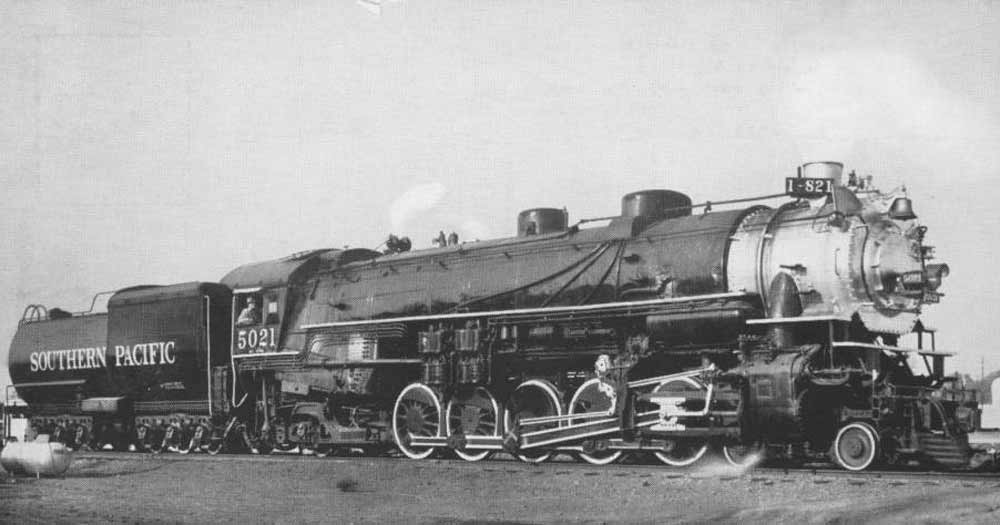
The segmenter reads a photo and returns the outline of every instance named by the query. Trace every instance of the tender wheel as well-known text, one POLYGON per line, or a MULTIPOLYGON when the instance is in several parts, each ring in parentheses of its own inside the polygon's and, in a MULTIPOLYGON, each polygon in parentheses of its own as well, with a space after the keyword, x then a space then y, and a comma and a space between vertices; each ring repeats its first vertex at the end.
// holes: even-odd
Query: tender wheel
POLYGON ((758 462, 763 456, 763 448, 758 446, 738 444, 722 445, 722 454, 728 463, 734 466, 741 467, 748 467, 758 462))
POLYGON ((150 427, 146 433, 146 439, 143 447, 155 454, 161 453, 165 450, 168 439, 167 430, 156 427, 150 427))
MULTIPOLYGON (((446 408, 446 435, 450 436, 456 433, 461 433, 467 436, 472 435, 496 437, 500 437, 499 420, 499 406, 495 398, 486 388, 478 387, 472 390, 460 392, 449 401, 446 408)), ((456 448, 454 452, 457 456, 467 461, 479 461, 491 456, 493 450, 460 450, 456 448)))
POLYGON ((187 440, 188 433, 181 423, 176 423, 167 427, 166 432, 165 446, 167 451, 172 452, 178 452, 178 447, 187 440))
POLYGON ((436 393, 429 387, 421 383, 415 383, 408 386, 401 392, 396 401, 393 412, 393 437, 400 451, 408 457, 414 459, 425 459, 434 453, 437 447, 414 447, 409 444, 412 436, 422 436, 435 437, 440 435, 441 406, 436 393))
MULTIPOLYGON (((600 389, 602 381, 596 377, 583 383, 575 392, 570 402, 568 410, 569 415, 597 412, 606 413, 612 408, 612 399, 600 389)), ((579 451, 578 456, 587 462, 596 465, 607 465, 619 460, 623 455, 623 451, 612 451, 598 451, 587 453, 579 451)), ((578 420, 570 423, 582 423, 587 420, 578 420)))
POLYGON ((871 426, 865 423, 854 422, 843 426, 838 433, 832 446, 832 455, 835 462, 844 469, 852 471, 861 471, 873 464, 878 456, 878 441, 876 432, 871 426))
MULTIPOLYGON (((517 387, 506 404, 504 414, 504 428, 509 432, 519 426, 518 422, 522 419, 549 416, 560 416, 564 414, 557 391, 549 382, 542 380, 528 380, 517 387)), ((553 456, 553 452, 540 450, 530 450, 516 454, 517 458, 527 463, 535 464, 544 462, 553 456)), ((557 427, 558 423, 533 426, 530 431, 535 431, 557 427)))
POLYGON ((61 424, 56 424, 52 429, 50 433, 50 442, 55 443, 62 443, 65 437, 66 432, 61 424))
POLYGON ((146 424, 141 424, 136 427, 135 434, 135 443, 139 451, 150 451, 149 442, 149 437, 151 430, 146 424))
MULTIPOLYGON (((687 466, 693 464, 703 457, 708 450, 709 446, 707 442, 699 439, 679 439, 674 441, 674 447, 668 452, 654 452, 654 456, 666 465, 677 467, 687 466)), ((690 377, 684 377, 665 381, 657 386, 653 392, 668 392, 677 393, 679 397, 685 396, 690 397, 698 393, 704 394, 706 389, 703 384, 690 377)))
POLYGON ((207 430, 203 425, 199 424, 195 425, 192 432, 184 432, 181 436, 181 440, 177 448, 177 452, 181 454, 188 454, 201 448, 203 437, 207 434, 207 430))
POLYGON ((74 426, 72 430, 72 437, 67 445, 70 449, 75 451, 79 450, 88 442, 89 438, 86 426, 82 424, 74 426))

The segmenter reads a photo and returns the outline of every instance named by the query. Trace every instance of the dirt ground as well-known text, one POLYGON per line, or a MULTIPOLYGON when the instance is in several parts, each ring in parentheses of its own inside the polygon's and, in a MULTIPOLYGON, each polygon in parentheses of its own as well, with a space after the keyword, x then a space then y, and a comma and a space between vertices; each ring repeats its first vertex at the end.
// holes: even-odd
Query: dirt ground
POLYGON ((690 470, 650 466, 595 467, 574 462, 554 462, 539 466, 496 460, 473 464, 452 460, 417 461, 389 458, 342 458, 146 455, 136 454, 109 457, 79 456, 63 478, 16 478, 0 473, 0 522, 5 523, 628 523, 1000 523, 1000 478, 960 480, 825 475, 821 473, 752 470, 744 473, 712 462, 690 470))

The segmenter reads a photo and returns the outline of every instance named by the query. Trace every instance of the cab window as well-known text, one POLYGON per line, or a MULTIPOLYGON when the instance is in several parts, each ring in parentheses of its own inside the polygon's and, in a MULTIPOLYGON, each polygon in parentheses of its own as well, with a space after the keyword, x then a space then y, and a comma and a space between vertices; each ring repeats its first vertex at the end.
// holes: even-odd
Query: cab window
POLYGON ((260 324, 261 320, 261 307, 262 299, 261 294, 252 293, 239 296, 236 303, 239 311, 236 321, 236 326, 252 326, 260 324))
POLYGON ((276 294, 269 294, 265 299, 265 305, 266 313, 265 324, 271 325, 280 323, 278 295, 276 294))

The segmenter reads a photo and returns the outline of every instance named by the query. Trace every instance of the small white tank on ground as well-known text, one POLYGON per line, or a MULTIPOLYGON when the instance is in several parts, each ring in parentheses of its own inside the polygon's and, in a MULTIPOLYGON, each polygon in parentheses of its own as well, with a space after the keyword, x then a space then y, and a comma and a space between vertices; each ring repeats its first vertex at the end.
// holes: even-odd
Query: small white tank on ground
POLYGON ((988 405, 984 404, 980 406, 981 410, 981 428, 986 429, 1000 429, 1000 378, 996 378, 991 384, 992 402, 988 405))
POLYGON ((0 464, 7 472, 15 475, 24 474, 39 476, 44 475, 61 475, 68 469, 72 461, 72 452, 63 443, 49 443, 49 435, 40 435, 33 442, 18 442, 8 443, 0 453, 0 464))

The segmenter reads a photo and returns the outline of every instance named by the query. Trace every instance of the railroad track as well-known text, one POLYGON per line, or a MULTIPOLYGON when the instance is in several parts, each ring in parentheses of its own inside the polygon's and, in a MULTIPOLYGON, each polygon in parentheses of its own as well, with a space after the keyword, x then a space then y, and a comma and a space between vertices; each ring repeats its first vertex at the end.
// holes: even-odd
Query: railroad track
POLYGON ((213 455, 201 454, 162 454, 102 451, 83 451, 76 453, 76 459, 173 462, 180 461, 234 462, 325 463, 367 462, 373 464, 401 461, 409 462, 426 469, 516 473, 527 472, 537 474, 547 470, 556 475, 567 472, 582 472, 586 475, 598 475, 623 476, 630 470, 641 475, 657 474, 669 478, 687 478, 696 479, 711 478, 734 479, 743 478, 753 481, 767 482, 789 478, 811 477, 818 483, 841 479, 860 484, 875 481, 936 484, 942 481, 961 481, 1000 484, 1000 472, 918 470, 914 469, 878 469, 859 472, 847 471, 825 464, 810 464, 795 467, 773 466, 736 467, 719 460, 708 459, 688 467, 667 467, 655 462, 635 462, 608 465, 599 467, 578 461, 564 455, 543 464, 526 464, 504 454, 499 454, 490 460, 476 463, 447 458, 416 461, 403 457, 381 456, 337 456, 322 458, 293 453, 280 453, 268 455, 232 454, 213 455))

